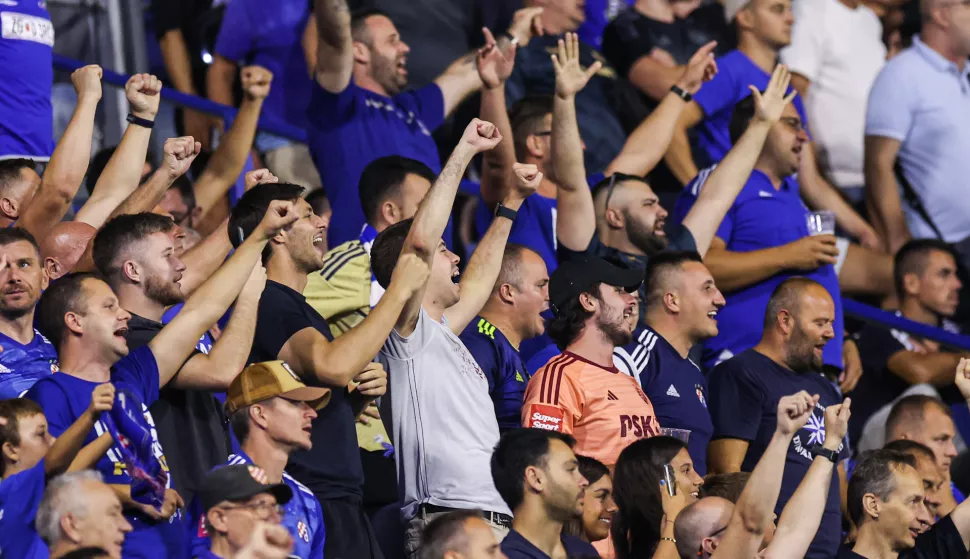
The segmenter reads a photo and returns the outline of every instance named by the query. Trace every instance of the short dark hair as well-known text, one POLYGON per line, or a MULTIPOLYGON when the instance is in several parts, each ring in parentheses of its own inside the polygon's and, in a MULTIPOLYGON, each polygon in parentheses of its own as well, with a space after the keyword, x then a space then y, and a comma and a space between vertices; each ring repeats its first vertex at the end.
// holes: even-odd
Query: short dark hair
POLYGON ((36 317, 38 329, 54 346, 59 351, 64 340, 64 332, 66 325, 64 318, 66 313, 70 312, 81 313, 85 310, 82 301, 84 281, 88 279, 104 280, 99 274, 86 272, 77 272, 68 274, 52 282, 48 288, 41 295, 37 308, 36 317))
POLYGON ((362 42, 370 46, 371 39, 366 32, 366 21, 370 18, 376 16, 382 16, 390 18, 387 13, 379 9, 371 7, 366 7, 354 11, 351 15, 351 35, 353 41, 362 42))
POLYGON ((849 482, 847 492, 847 506, 850 518, 857 527, 861 527, 864 518, 863 497, 867 494, 873 494, 884 501, 896 488, 894 473, 906 466, 916 468, 916 460, 912 456, 888 449, 878 449, 861 454, 849 482))
POLYGON ((32 245, 37 252, 39 257, 41 253, 39 245, 34 236, 23 227, 13 227, 0 228, 0 246, 6 246, 14 243, 23 241, 32 245))
POLYGON ((497 279, 494 285, 492 293, 496 293, 503 284, 509 284, 521 289, 522 287, 522 264, 523 256, 527 251, 539 255, 535 251, 524 245, 513 243, 507 243, 503 255, 500 271, 497 279))
POLYGON ((644 275, 644 284, 646 299, 642 304, 648 307, 657 303, 658 299, 662 299, 666 282, 672 272, 679 269, 687 262, 703 263, 703 258, 695 251, 663 251, 655 255, 651 256, 648 260, 644 275))
POLYGON ((619 172, 615 172, 607 176, 605 176, 592 186, 591 191, 591 197, 595 200, 599 197, 601 193, 605 191, 613 184, 614 188, 624 182, 638 182, 650 186, 649 181, 643 176, 636 175, 619 172))
POLYGON ((5 420, 6 424, 0 424, 0 476, 5 475, 5 465, 2 454, 2 448, 7 442, 15 447, 21 445, 21 438, 19 432, 19 420, 28 418, 37 415, 43 415, 43 410, 40 405, 33 401, 25 398, 15 398, 11 399, 0 400, 0 418, 5 420))
POLYGON ((545 117, 553 112, 553 97, 549 95, 532 95, 523 98, 513 104, 509 111, 509 117, 513 138, 513 143, 517 161, 524 161, 527 154, 526 140, 529 136, 546 131, 542 130, 545 117))
POLYGON ((904 281, 906 276, 912 274, 922 275, 927 263, 930 254, 935 251, 943 252, 953 257, 955 261, 959 262, 952 247, 940 239, 916 239, 908 242, 901 247, 894 257, 894 266, 893 275, 894 287, 898 296, 902 297, 904 293, 904 281))
POLYGON ((889 442, 882 448, 891 450, 914 457, 918 461, 921 456, 935 463, 936 458, 933 450, 924 444, 912 440, 902 439, 889 442))
POLYGON ((182 199, 188 210, 190 215, 197 205, 197 202, 194 187, 192 183, 186 175, 182 175, 171 185, 169 189, 176 189, 182 199))
POLYGON ((737 143, 748 127, 755 114, 756 109, 754 96, 749 94, 735 105, 729 124, 729 133, 732 144, 737 143))
POLYGON ((381 206, 387 199, 397 195, 407 176, 412 174, 424 178, 433 184, 436 179, 435 173, 425 164, 413 159, 397 155, 380 157, 367 165, 361 175, 358 185, 360 201, 365 218, 369 224, 374 225, 379 215, 381 206))
POLYGON ((775 287, 769 299, 765 313, 763 326, 766 330, 773 326, 778 314, 783 310, 787 310, 792 313, 797 313, 802 293, 810 286, 817 286, 824 289, 822 285, 815 281, 806 277, 796 276, 785 280, 775 287))
MULTIPOLYGON (((232 245, 237 248, 242 242, 252 234, 264 217, 271 203, 276 200, 295 201, 303 197, 306 189, 298 185, 287 183, 263 183, 256 186, 244 193, 232 209, 228 225, 228 232, 232 245)), ((262 255, 263 264, 267 264, 272 252, 272 243, 267 243, 262 255)))
POLYGON ((36 163, 29 159, 21 158, 0 160, 0 193, 5 193, 11 182, 19 180, 24 169, 36 170, 36 163))
POLYGON ((750 473, 746 472, 730 472, 732 473, 710 474, 705 477, 701 492, 701 497, 720 497, 736 504, 750 477, 750 473))
POLYGON ((575 439, 570 435, 549 430, 530 428, 520 428, 506 431, 501 437, 493 452, 490 465, 494 485, 507 505, 514 511, 524 501, 524 476, 527 468, 537 466, 542 467, 546 466, 551 440, 560 440, 571 448, 575 445, 575 439))
POLYGON ((886 438, 892 437, 894 433, 904 425, 920 424, 924 420, 926 408, 934 406, 952 418, 952 411, 941 401, 934 397, 921 394, 913 394, 902 398, 893 405, 886 420, 885 428, 886 438))
POLYGON ((170 217, 147 212, 136 214, 130 214, 117 216, 109 221, 98 231, 93 240, 92 256, 97 269, 108 281, 113 287, 117 287, 122 275, 122 262, 127 259, 133 246, 151 235, 158 233, 170 233, 176 226, 174 222, 170 217))
POLYGON ((371 265, 374 276, 380 285, 386 289, 390 283, 392 274, 403 248, 413 222, 413 218, 401 221, 389 227, 377 235, 371 250, 371 265))
POLYGON ((98 559, 110 556, 105 549, 98 547, 84 547, 72 551, 66 554, 61 556, 61 559, 98 559))
POLYGON ((481 511, 475 510, 455 510, 436 517, 427 524, 423 530, 420 538, 421 544, 418 553, 419 559, 443 559, 446 553, 450 551, 463 551, 468 542, 463 540, 465 523, 474 518, 483 518, 481 511))
POLYGON ((329 201, 323 188, 319 188, 308 193, 304 198, 311 207, 314 214, 321 217, 329 211, 331 211, 331 206, 329 201))
MULTIPOLYGON (((552 319, 548 321, 547 334, 556 344, 559 349, 563 351, 580 336, 588 319, 593 316, 593 312, 585 309, 577 296, 570 299, 556 309, 552 319)), ((597 300, 602 300, 600 286, 596 284, 584 293, 597 300)))
POLYGON ((239 444, 244 444, 248 439, 250 433, 249 414, 251 405, 240 408, 230 415, 229 420, 231 432, 236 438, 239 444))

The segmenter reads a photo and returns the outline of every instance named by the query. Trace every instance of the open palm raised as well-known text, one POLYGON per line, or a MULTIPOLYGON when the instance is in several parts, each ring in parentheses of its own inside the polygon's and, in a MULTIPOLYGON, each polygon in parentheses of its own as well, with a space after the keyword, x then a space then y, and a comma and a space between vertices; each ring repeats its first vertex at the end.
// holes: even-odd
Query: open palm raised
POLYGON ((558 41, 558 53, 551 56, 556 76, 556 95, 561 98, 571 97, 583 89, 588 82, 600 69, 603 64, 596 62, 584 71, 580 63, 580 48, 577 33, 567 33, 564 38, 558 41))
POLYGON ((749 86, 755 99, 755 117, 760 120, 772 123, 777 122, 782 115, 786 106, 791 103, 797 93, 794 89, 790 94, 786 95, 791 81, 791 74, 787 66, 782 63, 775 67, 768 85, 763 94, 753 86, 749 86))

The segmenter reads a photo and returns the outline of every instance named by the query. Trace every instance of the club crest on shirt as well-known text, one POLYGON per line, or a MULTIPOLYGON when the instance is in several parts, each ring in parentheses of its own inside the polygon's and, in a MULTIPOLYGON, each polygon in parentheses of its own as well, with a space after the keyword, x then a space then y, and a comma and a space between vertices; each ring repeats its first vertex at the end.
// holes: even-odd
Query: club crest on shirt
POLYGON ((707 408, 706 398, 705 398, 703 385, 699 384, 695 384, 695 389, 698 399, 703 406, 707 408))
POLYGON ((299 537, 306 543, 309 543, 310 538, 308 526, 303 521, 299 521, 297 525, 297 529, 299 537))
MULTIPOLYGON (((824 421, 825 407, 817 403, 815 409, 804 427, 802 427, 792 440, 793 450, 798 454, 810 461, 814 459, 814 455, 809 449, 816 445, 820 445, 824 443, 826 436, 824 421)), ((843 450, 844 443, 839 446, 839 452, 843 450)))

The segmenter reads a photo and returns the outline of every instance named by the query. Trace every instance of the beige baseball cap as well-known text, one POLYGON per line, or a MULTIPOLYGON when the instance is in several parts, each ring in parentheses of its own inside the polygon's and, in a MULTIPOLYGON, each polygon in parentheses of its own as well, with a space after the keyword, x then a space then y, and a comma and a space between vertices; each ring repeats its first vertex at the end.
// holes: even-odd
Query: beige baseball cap
POLYGON ((228 415, 244 407, 276 397, 281 397, 289 400, 305 402, 316 410, 322 409, 330 402, 331 392, 328 388, 306 386, 286 362, 278 360, 252 364, 244 369, 232 382, 228 390, 225 407, 228 415))
POLYGON ((731 23, 734 19, 738 11, 746 7, 753 0, 723 0, 725 15, 727 22, 731 23))

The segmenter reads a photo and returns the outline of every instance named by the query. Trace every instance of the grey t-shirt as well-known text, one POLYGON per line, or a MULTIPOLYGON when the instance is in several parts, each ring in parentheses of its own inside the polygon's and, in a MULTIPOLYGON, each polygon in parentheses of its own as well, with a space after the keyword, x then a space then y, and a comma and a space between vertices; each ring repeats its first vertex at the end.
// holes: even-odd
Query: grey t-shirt
POLYGON ((500 435, 485 375, 459 338, 450 329, 445 318, 439 324, 422 309, 414 332, 405 339, 393 330, 377 357, 389 375, 389 391, 383 402, 385 419, 389 416, 399 477, 399 490, 402 495, 402 518, 409 519, 417 513, 418 505, 423 503, 459 509, 479 509, 508 514, 512 514, 493 485, 489 460, 500 435))

